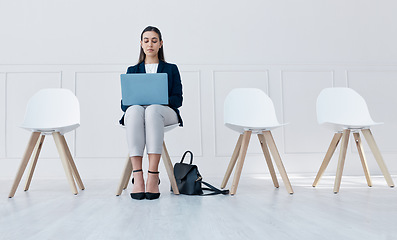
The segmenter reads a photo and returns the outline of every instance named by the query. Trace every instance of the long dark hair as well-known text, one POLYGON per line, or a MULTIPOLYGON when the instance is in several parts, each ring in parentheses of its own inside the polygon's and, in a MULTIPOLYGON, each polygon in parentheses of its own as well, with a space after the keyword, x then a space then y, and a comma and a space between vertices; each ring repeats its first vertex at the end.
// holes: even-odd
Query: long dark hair
MULTIPOLYGON (((156 27, 152 26, 148 26, 142 31, 141 36, 141 42, 143 39, 143 35, 144 33, 149 31, 153 31, 157 33, 159 37, 159 41, 162 41, 162 36, 160 30, 156 27)), ((139 57, 138 64, 144 62, 146 57, 146 55, 143 50, 141 46, 140 49, 140 53, 139 57)), ((164 49, 163 45, 159 50, 158 55, 159 60, 165 62, 163 47, 164 49)))

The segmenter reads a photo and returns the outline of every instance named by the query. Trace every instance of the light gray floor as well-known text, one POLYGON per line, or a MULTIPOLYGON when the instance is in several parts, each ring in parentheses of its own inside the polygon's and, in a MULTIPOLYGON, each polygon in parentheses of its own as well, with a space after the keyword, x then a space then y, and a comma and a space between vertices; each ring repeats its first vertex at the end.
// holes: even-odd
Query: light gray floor
MULTIPOLYGON (((334 177, 323 177, 317 188, 310 187, 315 176, 289 176, 296 194, 289 195, 280 181, 280 189, 274 188, 269 177, 243 174, 236 196, 213 196, 209 197, 174 195, 169 192, 169 184, 162 175, 161 199, 152 201, 146 200, 140 201, 132 200, 126 190, 119 198, 114 195, 119 179, 101 180, 85 180, 86 190, 75 196, 71 194, 66 179, 51 181, 33 179, 31 189, 25 193, 20 185, 14 198, 8 200, 7 196, 12 181, 0 181, 0 239, 96 239, 185 239, 351 239, 397 239, 397 193, 395 188, 388 188, 383 177, 373 177, 373 188, 366 187, 365 177, 351 177, 343 176, 340 194, 333 194, 333 185, 334 177)), ((205 178, 212 184, 219 186, 221 178, 205 178)))

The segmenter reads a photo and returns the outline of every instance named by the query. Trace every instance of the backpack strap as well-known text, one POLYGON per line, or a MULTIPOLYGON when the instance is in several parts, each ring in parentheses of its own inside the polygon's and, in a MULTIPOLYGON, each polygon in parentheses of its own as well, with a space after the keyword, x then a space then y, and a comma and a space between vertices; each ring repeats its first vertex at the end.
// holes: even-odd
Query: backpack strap
POLYGON ((192 152, 188 150, 188 151, 185 152, 182 157, 180 163, 184 163, 183 162, 187 153, 191 154, 190 155, 190 165, 192 165, 193 157, 193 153, 192 152))
POLYGON ((208 190, 213 192, 211 193, 200 195, 203 196, 207 196, 220 194, 227 195, 229 194, 229 190, 221 190, 217 188, 206 182, 202 181, 200 182, 208 187, 209 188, 202 188, 202 190, 208 190))

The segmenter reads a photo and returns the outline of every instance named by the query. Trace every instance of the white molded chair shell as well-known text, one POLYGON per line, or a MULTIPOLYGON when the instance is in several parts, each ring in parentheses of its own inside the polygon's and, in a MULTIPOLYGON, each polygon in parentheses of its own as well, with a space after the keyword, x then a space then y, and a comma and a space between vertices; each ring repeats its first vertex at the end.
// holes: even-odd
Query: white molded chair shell
MULTIPOLYGON (((174 124, 165 126, 164 127, 164 133, 170 131, 175 128, 179 126, 179 123, 174 124)), ((125 128, 125 126, 120 124, 116 124, 119 126, 123 128, 125 128)))
POLYGON ((224 124, 231 129, 239 132, 243 132, 247 130, 258 131, 269 130, 285 125, 278 122, 272 100, 262 90, 254 88, 235 88, 227 96, 224 103, 224 124))
POLYGON ((80 126, 80 106, 77 98, 69 89, 59 89, 56 88, 52 89, 43 89, 39 91, 30 98, 26 109, 24 121, 21 127, 35 132, 59 132, 62 134, 73 130, 80 126))
POLYGON ((384 124, 382 123, 374 122, 371 117, 366 103, 363 97, 351 88, 326 88, 321 91, 318 97, 316 106, 318 123, 331 128, 337 131, 341 131, 344 129, 363 129, 375 125, 384 124))
POLYGON ((224 177, 221 188, 225 187, 227 183, 235 165, 237 165, 230 193, 232 196, 236 193, 250 139, 252 134, 257 134, 263 152, 275 187, 279 187, 277 179, 271 159, 270 152, 272 154, 287 190, 292 195, 293 191, 271 132, 272 129, 282 126, 277 119, 274 106, 272 100, 262 90, 254 88, 235 88, 227 96, 224 103, 224 122, 226 126, 240 133, 240 134, 224 177))
POLYGON ((334 189, 334 193, 338 193, 340 188, 344 164, 348 147, 350 133, 353 132, 354 139, 355 141, 368 186, 372 187, 372 184, 365 155, 363 150, 360 132, 363 134, 385 178, 387 183, 390 187, 394 187, 393 181, 384 162, 380 151, 371 133, 370 126, 381 124, 373 121, 371 117, 366 103, 363 97, 351 88, 326 88, 321 91, 317 99, 317 118, 319 123, 331 128, 336 131, 315 179, 312 186, 315 187, 326 169, 340 141, 341 143, 338 164, 335 180, 334 189))
POLYGON ((10 199, 14 195, 29 161, 31 161, 30 168, 25 187, 26 192, 29 188, 30 184, 36 164, 38 160, 45 137, 45 135, 52 135, 59 153, 72 193, 76 195, 78 192, 75 183, 76 182, 80 189, 84 190, 85 188, 73 159, 65 138, 63 134, 77 128, 80 124, 80 109, 78 100, 74 94, 69 90, 65 89, 42 89, 36 93, 29 99, 26 110, 24 121, 21 127, 26 129, 32 131, 31 136, 21 162, 20 166, 9 194, 10 199))
POLYGON ((176 124, 175 124, 164 126, 164 132, 167 132, 179 126, 179 123, 178 123, 176 124))

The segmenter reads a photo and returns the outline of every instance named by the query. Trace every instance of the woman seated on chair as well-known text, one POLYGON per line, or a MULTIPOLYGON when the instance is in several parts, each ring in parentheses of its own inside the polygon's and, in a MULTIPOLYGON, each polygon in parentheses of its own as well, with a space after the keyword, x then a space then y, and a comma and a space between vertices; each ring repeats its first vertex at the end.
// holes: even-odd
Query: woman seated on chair
POLYGON ((148 105, 142 106, 138 105, 126 106, 121 103, 121 108, 125 113, 119 123, 125 125, 130 158, 133 168, 133 187, 131 195, 132 199, 156 199, 160 196, 158 184, 160 184, 158 168, 161 155, 164 135, 164 127, 178 123, 182 127, 182 120, 178 108, 182 106, 182 87, 179 70, 176 65, 165 62, 164 58, 163 43, 161 34, 158 28, 151 26, 147 26, 141 34, 140 49, 140 54, 138 64, 128 68, 127 74, 142 73, 167 73, 168 77, 168 87, 169 105, 148 105), (149 166, 147 180, 145 185, 142 168, 142 162, 145 145, 147 151, 149 162, 149 166))

